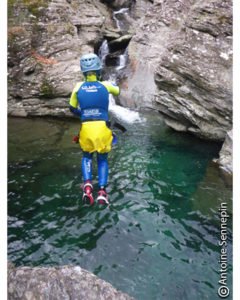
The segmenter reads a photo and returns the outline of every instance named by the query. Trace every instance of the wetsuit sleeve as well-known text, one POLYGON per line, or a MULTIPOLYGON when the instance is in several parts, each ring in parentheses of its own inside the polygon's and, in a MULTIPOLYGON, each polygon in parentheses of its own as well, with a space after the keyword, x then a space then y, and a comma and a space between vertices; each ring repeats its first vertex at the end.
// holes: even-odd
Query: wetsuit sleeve
POLYGON ((75 115, 80 117, 81 115, 81 109, 75 108, 74 107, 70 105, 69 108, 71 112, 75 115))
POLYGON ((71 95, 69 103, 70 107, 71 106, 74 108, 78 108, 79 104, 77 98, 77 93, 79 89, 82 84, 82 82, 78 83, 77 83, 74 88, 71 95))
POLYGON ((102 84, 107 88, 108 92, 115 96, 118 96, 120 94, 120 90, 118 86, 114 83, 106 81, 103 81, 102 84))
POLYGON ((81 116, 81 109, 79 108, 79 104, 77 98, 77 93, 82 83, 82 82, 78 83, 77 83, 72 92, 69 103, 69 108, 70 110, 74 115, 81 116))

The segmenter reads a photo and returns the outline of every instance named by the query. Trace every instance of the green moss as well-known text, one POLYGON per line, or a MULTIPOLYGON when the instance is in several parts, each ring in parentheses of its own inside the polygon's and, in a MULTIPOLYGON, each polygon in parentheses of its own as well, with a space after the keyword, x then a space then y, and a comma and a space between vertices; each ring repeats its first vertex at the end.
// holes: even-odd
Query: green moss
MULTIPOLYGON (((41 15, 41 11, 38 9, 42 7, 45 8, 48 6, 49 0, 23 0, 23 2, 27 8, 30 13, 35 16, 38 17, 41 15)), ((15 0, 11 0, 13 1, 15 0)))
POLYGON ((12 22, 14 24, 20 24, 21 22, 21 18, 25 18, 29 16, 29 14, 31 14, 38 18, 44 15, 45 14, 44 9, 48 8, 49 2, 52 0, 8 0, 8 21, 12 22))
POLYGON ((229 20, 231 19, 226 16, 222 15, 223 16, 219 16, 218 19, 221 24, 225 24, 230 23, 231 20, 229 20))
POLYGON ((40 94, 41 98, 54 98, 55 94, 55 90, 51 83, 52 82, 50 82, 45 78, 42 82, 41 86, 40 87, 40 94))
POLYGON ((7 9, 8 19, 13 17, 14 15, 14 5, 16 1, 17 0, 8 0, 7 5, 7 9))
POLYGON ((72 24, 68 22, 69 23, 66 23, 65 27, 66 33, 71 35, 74 36, 75 32, 75 28, 72 24))
POLYGON ((8 0, 7 4, 8 2, 8 7, 12 7, 16 2, 16 0, 8 0))

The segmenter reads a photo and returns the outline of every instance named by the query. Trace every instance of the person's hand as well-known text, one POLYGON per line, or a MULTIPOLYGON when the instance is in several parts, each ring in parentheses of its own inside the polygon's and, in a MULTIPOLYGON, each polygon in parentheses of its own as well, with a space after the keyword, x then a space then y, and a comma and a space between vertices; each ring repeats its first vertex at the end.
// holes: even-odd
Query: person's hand
POLYGON ((78 143, 79 141, 79 135, 77 135, 73 137, 72 142, 73 143, 78 143))

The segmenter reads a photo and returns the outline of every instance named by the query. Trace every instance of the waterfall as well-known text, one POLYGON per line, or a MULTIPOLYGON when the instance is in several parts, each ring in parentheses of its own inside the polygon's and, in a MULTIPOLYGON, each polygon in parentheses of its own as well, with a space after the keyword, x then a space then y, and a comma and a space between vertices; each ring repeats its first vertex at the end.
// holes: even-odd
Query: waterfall
MULTIPOLYGON (((132 124, 131 123, 143 121, 143 119, 141 119, 139 113, 128 108, 123 107, 116 104, 115 98, 110 93, 109 98, 109 110, 114 116, 117 119, 126 123, 132 124)), ((114 77, 110 75, 109 80, 111 82, 115 84, 116 84, 116 80, 114 75, 114 77)))
POLYGON ((114 98, 111 94, 109 97, 109 111, 118 119, 123 122, 131 124, 131 123, 143 121, 140 117, 139 113, 137 112, 121 106, 118 105, 117 106, 114 98))
POLYGON ((99 49, 98 56, 99 54, 99 58, 100 58, 103 65, 103 66, 105 65, 105 61, 106 57, 109 53, 109 48, 107 40, 104 40, 99 49))
MULTIPOLYGON (((139 113, 128 108, 123 107, 116 104, 114 97, 110 94, 109 97, 109 110, 113 115, 115 118, 125 123, 131 123, 143 121, 140 117, 139 113)), ((107 80, 116 84, 117 74, 118 76, 118 71, 122 69, 126 66, 127 60, 127 49, 125 49, 124 53, 120 55, 119 54, 118 64, 115 68, 114 72, 112 72, 108 74, 108 78, 107 80)), ((106 58, 109 53, 109 49, 107 40, 104 40, 101 46, 100 46, 98 54, 100 58, 103 65, 104 67, 106 58)), ((130 9, 126 8, 123 8, 118 11, 113 12, 113 19, 115 20, 117 28, 121 30, 121 27, 120 22, 116 17, 116 15, 126 13, 130 9)))
POLYGON ((120 22, 116 16, 116 15, 120 14, 124 14, 128 12, 129 8, 123 8, 117 11, 114 11, 113 14, 113 19, 115 20, 117 28, 120 30, 121 30, 121 27, 120 22))
POLYGON ((116 70, 120 70, 124 68, 126 66, 127 60, 127 49, 126 49, 123 54, 122 53, 119 57, 119 64, 116 68, 116 70))

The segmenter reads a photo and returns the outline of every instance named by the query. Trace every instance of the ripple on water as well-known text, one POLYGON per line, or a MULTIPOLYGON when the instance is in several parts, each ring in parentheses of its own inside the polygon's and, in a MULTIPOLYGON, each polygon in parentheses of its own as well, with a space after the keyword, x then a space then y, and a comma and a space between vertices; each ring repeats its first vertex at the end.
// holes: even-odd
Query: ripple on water
MULTIPOLYGON (((16 139, 12 124, 9 135, 10 143, 8 185, 8 258, 19 265, 51 265, 76 264, 94 272, 104 279, 110 281, 113 285, 140 300, 151 299, 215 299, 218 279, 218 268, 219 250, 216 245, 219 237, 218 207, 222 200, 227 201, 231 210, 231 191, 225 187, 219 176, 208 163, 218 153, 218 146, 167 130, 155 115, 147 116, 145 123, 126 125, 128 130, 126 134, 118 133, 119 144, 109 155, 110 172, 108 189, 111 203, 110 207, 106 208, 96 206, 89 208, 81 205, 80 172, 80 163, 81 155, 78 149, 70 143, 69 132, 76 132, 76 123, 72 123, 59 140, 59 134, 66 123, 54 121, 54 125, 46 120, 39 123, 25 120, 26 127, 21 121, 21 129, 23 133, 41 132, 40 127, 45 130, 39 145, 37 140, 28 136, 25 145, 20 144, 15 148, 16 139), (52 137, 53 142, 49 143, 47 132, 53 130, 58 134, 58 138, 52 137), (31 150, 25 154, 31 145, 31 150)), ((97 170, 94 164, 94 185, 96 197, 97 180, 96 176, 97 170)), ((229 232, 229 254, 231 251, 231 226, 229 232)), ((21 131, 18 131, 18 141, 21 131)))

